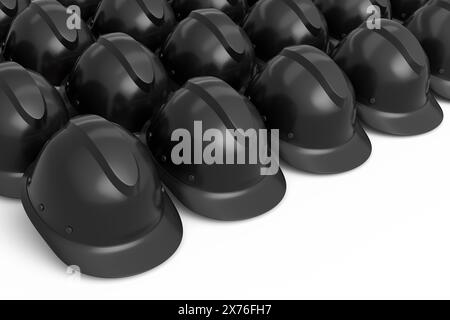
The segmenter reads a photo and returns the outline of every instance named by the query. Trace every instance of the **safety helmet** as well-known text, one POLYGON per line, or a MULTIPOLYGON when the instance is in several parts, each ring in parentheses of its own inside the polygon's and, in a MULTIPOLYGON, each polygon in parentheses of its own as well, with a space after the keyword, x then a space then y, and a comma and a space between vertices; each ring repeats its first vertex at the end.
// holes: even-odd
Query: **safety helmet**
POLYGON ((0 160, 0 195, 19 199, 21 191, 21 181, 23 174, 35 159, 48 139, 66 124, 68 117, 63 102, 55 88, 50 85, 43 77, 36 73, 27 70, 13 62, 0 63, 0 146, 2 153, 0 160))
POLYGON ((96 34, 104 34, 116 32, 120 32, 127 33, 150 49, 155 50, 161 46, 175 25, 175 16, 172 9, 169 5, 166 0, 144 0, 140 1, 118 0, 108 0, 101 3, 93 20, 92 31, 96 34))
POLYGON ((15 1, 7 0, 0 0, 0 43, 2 43, 6 37, 11 24, 15 17, 19 14, 30 4, 30 0, 13 0, 15 1))
POLYGON ((12 60, 19 63, 26 68, 36 71, 43 75, 52 85, 59 86, 63 80, 71 70, 77 59, 81 54, 93 41, 91 34, 86 24, 82 20, 80 23, 80 29, 74 28, 69 28, 67 22, 68 16, 65 7, 55 0, 40 0, 32 2, 21 14, 19 14, 13 22, 6 40, 4 55, 7 60, 12 60))
POLYGON ((123 33, 113 33, 102 36, 91 46, 85 51, 70 74, 65 85, 66 94, 75 109, 81 114, 96 114, 123 126, 127 129, 134 132, 140 131, 145 122, 155 113, 164 102, 168 93, 168 79, 165 71, 157 56, 131 37, 123 33))
POLYGON ((250 139, 249 146, 238 137, 251 137, 251 132, 258 133, 265 129, 263 121, 253 105, 222 80, 212 77, 193 78, 176 92, 158 115, 146 127, 145 134, 149 148, 158 162, 162 179, 171 192, 188 208, 195 212, 214 219, 223 220, 240 220, 254 217, 269 211, 281 201, 285 193, 286 183, 277 159, 272 159, 272 172, 264 174, 262 169, 267 163, 249 160, 251 155, 255 156, 255 151, 265 153, 264 149, 269 150, 268 135, 261 134, 258 141, 250 139), (217 158, 212 161, 203 157, 209 150, 213 150, 217 158), (218 131, 220 136, 213 135, 208 138, 210 131, 218 131), (186 148, 179 151, 179 138, 186 148), (245 155, 244 161, 238 162, 239 155, 245 155), (174 158, 181 153, 184 161, 174 158))
POLYGON ((224 13, 216 9, 203 9, 194 11, 176 27, 174 31, 168 39, 162 51, 161 59, 173 78, 181 85, 190 78, 204 76, 213 76, 222 79, 238 90, 247 84, 252 74, 254 66, 254 49, 248 37, 241 28, 237 25, 224 13))
POLYGON ((392 7, 393 17, 402 21, 404 21, 414 14, 415 11, 426 4, 429 0, 390 0, 391 2, 392 7))
POLYGON ((305 45, 285 48, 281 53, 270 61, 262 72, 256 77, 247 90, 247 94, 263 116, 269 129, 280 129, 280 154, 282 159, 295 168, 312 173, 326 174, 344 172, 358 167, 368 159, 371 153, 371 142, 357 120, 354 91, 348 79, 331 58, 317 48, 305 45))
POLYGON ((417 39, 403 26, 398 22, 382 19, 381 28, 370 30, 363 25, 350 34, 340 45, 335 54, 334 59, 349 77, 354 86, 358 103, 359 115, 365 123, 382 132, 397 135, 414 135, 428 132, 440 125, 443 119, 443 113, 435 98, 430 92, 430 69, 428 60, 425 53, 417 39))
POLYGON ((139 140, 122 128, 97 116, 90 115, 72 119, 45 147, 35 164, 26 174, 22 189, 22 201, 28 216, 38 231, 58 257, 67 265, 79 267, 82 273, 98 277, 111 278, 124 277, 139 274, 160 264, 170 257, 178 247, 182 237, 182 225, 176 209, 162 187, 150 155, 146 148, 139 140))
MULTIPOLYGON (((58 0, 61 4, 67 7, 74 5, 78 6, 80 9, 81 13, 81 17, 87 22, 89 18, 93 17, 95 13, 97 8, 102 1, 100 0, 58 0)), ((106 1, 110 3, 111 0, 106 1)))
POLYGON ((415 36, 419 41, 424 49, 430 61, 431 73, 431 89, 440 96, 450 100, 450 42, 448 37, 450 29, 450 1, 437 0, 431 1, 430 5, 425 6, 417 11, 415 15, 407 22, 407 27, 415 36))
POLYGON ((255 46, 255 50, 257 57, 265 61, 269 60, 279 53, 284 47, 304 44, 314 46, 324 51, 327 51, 328 37, 327 23, 321 13, 311 0, 262 0, 255 5, 246 19, 243 27, 252 42, 255 46))
POLYGON ((173 0, 171 4, 176 14, 177 19, 181 20, 187 17, 193 10, 213 8, 223 11, 232 19, 237 23, 241 22, 245 16, 248 9, 248 5, 246 0, 173 0))
POLYGON ((371 16, 377 12, 372 11, 372 6, 377 6, 379 9, 378 13, 380 18, 385 18, 390 19, 392 15, 390 0, 313 0, 325 16, 329 28, 330 36, 338 40, 341 40, 353 30, 358 27, 363 23, 371 16))

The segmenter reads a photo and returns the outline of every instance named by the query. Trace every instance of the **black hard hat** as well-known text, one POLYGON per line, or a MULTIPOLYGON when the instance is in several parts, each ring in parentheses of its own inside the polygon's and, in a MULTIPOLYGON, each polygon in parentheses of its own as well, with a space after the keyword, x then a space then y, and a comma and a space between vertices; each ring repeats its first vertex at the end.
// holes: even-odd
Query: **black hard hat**
POLYGON ((367 136, 356 119, 356 110, 354 92, 349 80, 332 59, 318 49, 311 46, 296 46, 284 49, 281 53, 270 61, 266 67, 254 80, 248 88, 247 94, 264 117, 269 128, 280 130, 280 150, 281 158, 294 167, 301 170, 313 173, 337 173, 347 171, 358 167, 368 159, 371 153, 371 144, 367 136))
POLYGON ((122 128, 99 117, 91 115, 75 118, 47 144, 36 163, 27 173, 24 180, 22 192, 22 201, 29 218, 50 247, 62 261, 69 265, 77 265, 82 273, 98 277, 115 278, 135 275, 146 271, 160 264, 170 257, 178 247, 182 237, 182 225, 176 209, 167 195, 163 190, 149 152, 141 142, 122 128))
POLYGON ((164 46, 161 57, 167 69, 171 72, 174 79, 181 84, 193 77, 206 76, 215 76, 227 82, 237 89, 247 84, 252 74, 254 63, 254 51, 251 43, 244 31, 225 14, 217 9, 203 9, 194 11, 178 25, 164 46))
POLYGON ((381 18, 385 18, 390 19, 392 15, 391 10, 391 5, 389 0, 313 0, 315 3, 323 13, 328 24, 330 35, 334 38, 340 40, 343 38, 353 30, 361 25, 371 14, 368 12, 368 8, 375 5, 379 7, 381 18))
POLYGON ((272 58, 279 53, 284 47, 304 44, 314 46, 322 50, 327 51, 328 35, 327 23, 318 8, 309 0, 262 0, 255 5, 246 19, 243 27, 246 32, 255 46, 255 50, 257 57, 265 61, 272 58))
POLYGON ((43 77, 36 73, 28 71, 16 63, 12 62, 5 62, 0 64, 0 148, 2 152, 0 159, 0 195, 15 198, 20 197, 21 189, 21 180, 24 172, 35 159, 48 139, 68 122, 68 115, 61 98, 55 88, 50 85, 43 77))
POLYGON ((0 43, 2 43, 6 37, 11 24, 15 17, 19 14, 30 4, 30 0, 0 0, 0 43))
POLYGON ((137 1, 121 0, 108 0, 101 3, 93 21, 92 31, 97 34, 105 34, 115 32, 123 32, 128 34, 152 50, 159 48, 163 43, 175 25, 175 15, 166 0, 156 0, 152 1, 148 0, 137 1))
POLYGON ((419 41, 424 49, 429 59, 432 74, 431 79, 431 87, 434 92, 447 99, 450 99, 450 42, 448 37, 450 29, 450 0, 436 0, 418 10, 414 16, 409 21, 407 25, 408 29, 412 32, 419 41))
MULTIPOLYGON (((254 106, 244 97, 240 95, 231 87, 221 80, 213 77, 203 77, 189 80, 183 87, 176 92, 167 104, 148 126, 146 131, 147 143, 159 164, 162 179, 167 186, 186 207, 202 215, 219 220, 240 220, 254 217, 269 211, 281 201, 285 194, 286 183, 281 170, 276 170, 273 175, 261 175, 262 165, 243 161, 247 164, 233 164, 205 163, 188 154, 189 162, 179 164, 174 161, 172 155, 178 142, 172 140, 173 134, 178 129, 187 130, 190 136, 187 140, 194 146, 199 146, 198 135, 204 132, 197 132, 196 125, 200 122, 205 131, 211 129, 218 129, 224 136, 229 137, 229 130, 240 129, 246 131, 250 129, 259 130, 265 129, 263 121, 254 106)), ((213 146, 223 151, 223 155, 238 154, 242 149, 242 144, 225 141, 229 139, 214 139, 213 146)), ((200 142, 201 150, 212 143, 200 142)), ((261 143, 267 146, 267 139, 259 141, 261 151, 261 143)), ((250 149, 243 148, 245 153, 250 149)))
POLYGON ((63 80, 70 71, 81 53, 93 42, 90 32, 86 24, 81 20, 81 29, 69 29, 67 22, 68 15, 65 7, 55 0, 38 0, 30 4, 13 22, 6 41, 4 55, 6 59, 16 61, 25 67, 36 71, 40 73, 53 85, 60 85, 63 80))
POLYGON ((168 93, 168 79, 165 71, 157 56, 131 37, 123 33, 114 33, 102 36, 83 53, 67 80, 65 87, 67 96, 74 107, 81 114, 96 114, 121 125, 127 129, 134 132, 140 131, 145 122, 155 113, 164 102, 168 93))
POLYGON ((238 23, 242 21, 246 14, 248 9, 248 5, 246 0, 173 0, 171 4, 176 14, 177 19, 181 20, 187 17, 191 12, 195 10, 202 9, 214 8, 222 11, 228 15, 233 20, 238 23))
MULTIPOLYGON (((67 7, 74 5, 78 6, 80 9, 82 18, 86 20, 85 21, 92 17, 95 13, 97 8, 102 0, 58 0, 61 4, 67 7)), ((110 3, 111 0, 106 1, 110 3)))
POLYGON ((389 0, 391 1, 393 16, 394 17, 398 19, 403 21, 407 20, 410 16, 414 14, 415 11, 426 4, 429 0, 389 0))
POLYGON ((357 96, 359 115, 365 123, 378 130, 387 133, 397 135, 414 135, 428 132, 440 125, 443 118, 443 113, 436 100, 429 90, 430 80, 430 69, 428 59, 419 42, 405 27, 394 21, 381 19, 381 29, 368 30, 364 25, 350 34, 340 45, 335 54, 334 59, 347 74, 352 82, 357 96))

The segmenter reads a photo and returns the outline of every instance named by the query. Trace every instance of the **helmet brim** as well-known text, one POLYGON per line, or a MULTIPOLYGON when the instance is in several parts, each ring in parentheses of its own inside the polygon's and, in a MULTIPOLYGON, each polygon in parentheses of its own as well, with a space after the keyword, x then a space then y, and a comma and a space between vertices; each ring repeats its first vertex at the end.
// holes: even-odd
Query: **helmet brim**
POLYGON ((18 173, 6 172, 0 171, 0 196, 15 199, 20 199, 23 173, 18 173))
POLYGON ((404 136, 412 136, 426 133, 435 129, 443 122, 443 112, 441 108, 433 95, 430 93, 428 96, 427 103, 421 108, 409 113, 393 113, 381 111, 369 106, 358 103, 358 108, 359 116, 365 124, 374 129, 381 132, 393 135, 404 136))
POLYGON ((448 100, 450 100, 450 80, 448 80, 434 76, 432 76, 431 79, 431 88, 438 96, 448 100))
POLYGON ((314 149, 304 148, 290 144, 284 141, 280 140, 280 154, 282 159, 289 165, 302 171, 317 174, 336 174, 352 170, 360 166, 367 161, 371 154, 372 150, 371 142, 359 123, 357 123, 353 137, 346 143, 338 147, 326 149, 314 149))
POLYGON ((215 220, 228 221, 236 221, 250 219, 263 214, 275 208, 281 201, 284 197, 286 190, 286 182, 281 169, 274 175, 262 176, 262 178, 257 184, 250 186, 245 189, 224 193, 211 192, 190 186, 182 182, 178 179, 174 177, 158 164, 161 178, 164 183, 175 196, 185 207, 194 212, 215 220))
POLYGON ((41 219, 29 198, 25 176, 22 191, 22 203, 29 218, 37 230, 57 256, 68 266, 78 266, 82 274, 103 278, 120 278, 132 276, 145 272, 161 264, 173 255, 179 246, 183 235, 183 230, 180 218, 176 209, 168 195, 164 192, 164 210, 160 221, 155 227, 148 230, 126 243, 112 246, 94 246, 69 240, 56 232, 41 219))

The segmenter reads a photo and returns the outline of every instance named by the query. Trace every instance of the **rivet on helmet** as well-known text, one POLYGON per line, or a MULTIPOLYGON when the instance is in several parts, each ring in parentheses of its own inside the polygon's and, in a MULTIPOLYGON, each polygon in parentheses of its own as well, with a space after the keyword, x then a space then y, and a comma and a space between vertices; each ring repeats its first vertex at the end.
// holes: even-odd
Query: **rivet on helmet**
POLYGON ((419 41, 424 49, 430 61, 431 73, 431 89, 438 95, 450 100, 450 41, 448 41, 448 35, 450 28, 450 1, 446 0, 434 0, 428 5, 418 10, 414 16, 407 22, 407 27, 415 36, 419 41))
POLYGON ((430 131, 439 126, 443 119, 443 112, 429 89, 430 81, 430 69, 428 59, 420 44, 411 32, 396 21, 381 19, 381 28, 370 30, 363 25, 350 34, 340 45, 335 54, 334 59, 350 78, 355 89, 358 105, 359 115, 366 124, 382 132, 395 135, 416 135, 430 131))
MULTIPOLYGON (((186 207, 202 215, 219 220, 242 220, 260 215, 274 208, 282 199, 285 193, 286 184, 277 159, 275 164, 276 170, 270 175, 261 175, 264 165, 259 162, 251 163, 247 158, 243 163, 227 162, 230 154, 234 160, 241 151, 246 155, 250 153, 250 148, 244 148, 237 138, 233 139, 230 130, 236 131, 240 129, 246 132, 250 129, 257 133, 266 129, 262 120, 256 109, 249 101, 220 79, 211 77, 190 79, 182 88, 177 91, 147 129, 147 143, 159 164, 162 179, 167 186, 186 207), (191 152, 186 154, 189 160, 182 163, 176 163, 172 155, 178 142, 171 136, 180 129, 188 132, 190 137, 187 142, 192 142, 191 152), (206 146, 221 150, 221 162, 207 163, 195 160, 197 156, 202 156, 206 146), (223 138, 213 140, 209 143, 202 139, 201 128, 219 130, 223 138)), ((257 152, 263 150, 262 146, 268 146, 267 137, 260 139, 252 146, 259 146, 257 152)))
POLYGON ((356 120, 356 108, 353 88, 345 75, 330 57, 321 51, 311 46, 297 46, 284 49, 281 53, 270 61, 266 67, 249 86, 247 93, 261 114, 266 115, 268 128, 280 130, 280 150, 281 158, 295 168, 312 173, 326 174, 344 172, 358 167, 368 159, 371 153, 371 144, 364 131, 356 120))
POLYGON ((22 201, 28 216, 38 231, 58 257, 66 264, 79 266, 81 272, 88 275, 107 278, 115 278, 136 275, 159 265, 169 258, 176 250, 182 238, 182 225, 176 209, 166 193, 162 193, 162 187, 148 151, 140 141, 124 129, 97 116, 76 117, 47 144, 34 166, 26 173, 26 177, 31 178, 28 183, 24 182, 22 192, 22 201))
POLYGON ((46 142, 55 133, 63 127, 69 119, 62 100, 55 88, 50 85, 44 78, 36 73, 27 70, 13 62, 5 62, 0 64, 0 146, 2 153, 0 160, 0 195, 16 198, 20 197, 22 176, 26 169, 33 163, 46 142))

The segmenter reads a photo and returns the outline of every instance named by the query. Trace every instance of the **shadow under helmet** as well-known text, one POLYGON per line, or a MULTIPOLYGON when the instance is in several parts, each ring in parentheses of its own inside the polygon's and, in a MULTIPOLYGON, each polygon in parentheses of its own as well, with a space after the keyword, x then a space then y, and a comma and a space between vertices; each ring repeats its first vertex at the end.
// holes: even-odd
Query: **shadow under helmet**
POLYGON ((443 119, 443 113, 435 98, 430 91, 430 69, 428 59, 418 40, 404 27, 398 22, 382 19, 380 29, 369 30, 363 25, 350 34, 340 45, 335 54, 334 59, 347 74, 353 84, 357 98, 359 115, 365 123, 377 130, 394 135, 415 135, 424 133, 432 130, 439 126, 443 119))
POLYGON ((152 117, 164 102, 168 93, 168 79, 165 71, 157 56, 131 37, 123 33, 115 33, 102 36, 91 46, 85 51, 70 74, 65 85, 66 94, 73 107, 81 114, 96 114, 121 125, 127 129, 134 132, 140 131, 147 120, 152 117))
POLYGON ((31 0, 0 0, 0 43, 2 43, 6 37, 12 22, 18 14, 19 14, 30 4, 31 0))
POLYGON ((431 1, 429 5, 425 6, 417 11, 415 15, 411 18, 407 24, 407 28, 412 32, 419 41, 424 49, 430 61, 431 75, 431 89, 440 96, 450 100, 450 41, 449 37, 450 27, 450 1, 440 0, 435 1, 431 1))
MULTIPOLYGON (((263 121, 253 105, 222 80, 211 77, 193 78, 176 92, 159 114, 147 127, 146 133, 147 143, 158 162, 163 182, 186 207, 199 214, 218 220, 239 220, 251 218, 262 214, 274 208, 285 195, 286 183, 276 158, 276 168, 271 174, 263 175, 263 167, 267 167, 259 161, 250 161, 250 154, 269 151, 268 136, 243 141, 244 134, 251 130, 257 133, 265 129, 263 121), (203 156, 209 148, 218 157, 209 163, 203 156), (219 138, 215 135, 208 136, 208 132, 213 130, 220 133, 219 138), (181 143, 188 145, 183 151, 177 150, 181 143), (244 155, 245 159, 239 164, 238 155, 244 155), (182 154, 183 162, 173 159, 182 154)), ((247 137, 253 137, 250 133, 247 137)))
POLYGON ((6 40, 4 51, 5 59, 17 62, 26 68, 36 71, 43 75, 52 85, 59 86, 73 67, 77 59, 82 53, 93 41, 90 31, 85 23, 81 20, 81 29, 70 29, 67 23, 68 15, 65 7, 55 0, 40 0, 32 2, 22 13, 20 13, 13 22, 6 40))
POLYGON ((369 158, 372 149, 369 139, 357 120, 354 92, 350 83, 345 75, 330 57, 318 49, 311 46, 297 46, 286 48, 277 56, 270 61, 264 69, 249 86, 247 94, 263 116, 269 129, 280 129, 280 157, 293 167, 307 172, 323 174, 338 173, 353 169, 361 165, 369 158))
POLYGON ((224 13, 216 9, 204 9, 194 11, 178 25, 167 41, 162 51, 161 57, 166 68, 174 79, 181 85, 192 77, 213 76, 222 79, 235 88, 239 89, 247 84, 252 74, 254 66, 254 49, 248 37, 241 28, 237 25, 224 13))
POLYGON ((420 8, 426 4, 429 0, 390 0, 391 2, 392 7, 393 17, 402 21, 406 20, 410 17, 420 8))
POLYGON ((0 195, 15 198, 20 198, 22 177, 27 168, 33 163, 41 150, 50 137, 63 127, 68 120, 68 115, 63 102, 57 91, 39 74, 27 70, 13 62, 0 63, 0 146, 2 153, 0 160, 0 195))
POLYGON ((225 13, 232 19, 237 23, 240 23, 246 15, 248 9, 248 5, 246 0, 173 0, 171 4, 175 12, 177 19, 181 20, 187 17, 192 11, 202 9, 207 9, 212 8, 217 9, 225 13))
POLYGON ((390 19, 392 16, 390 0, 313 0, 325 16, 328 25, 330 36, 338 40, 342 39, 372 16, 375 12, 371 10, 371 6, 378 6, 380 18, 385 18, 390 19))
POLYGON ((108 0, 101 3, 93 20, 92 31, 96 34, 104 34, 116 32, 121 32, 126 33, 152 50, 158 49, 166 39, 169 34, 175 26, 175 15, 166 0, 144 0, 140 1, 118 0, 108 0))
POLYGON ((78 266, 84 274, 107 278, 115 278, 136 275, 157 266, 169 258, 176 250, 182 238, 182 225, 177 211, 168 196, 163 190, 149 152, 139 140, 119 126, 93 115, 75 118, 47 144, 36 163, 27 173, 23 183, 22 198, 23 204, 28 216, 38 231, 58 257, 66 264, 78 266))
POLYGON ((261 0, 252 9, 245 21, 243 27, 252 42, 255 46, 255 50, 257 57, 265 61, 269 60, 279 53, 285 47, 297 45, 311 45, 327 52, 328 40, 328 31, 327 24, 321 13, 311 0, 261 0))

